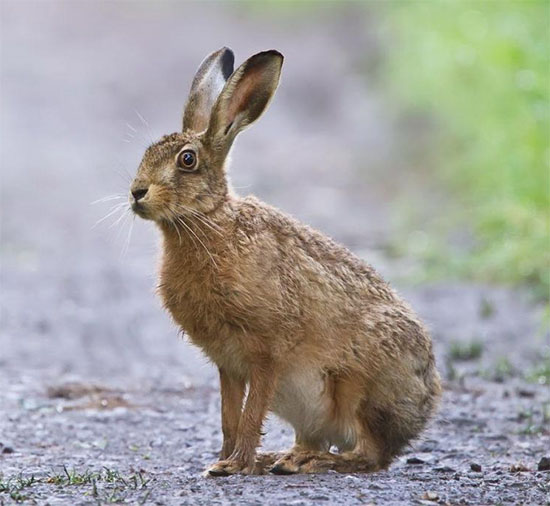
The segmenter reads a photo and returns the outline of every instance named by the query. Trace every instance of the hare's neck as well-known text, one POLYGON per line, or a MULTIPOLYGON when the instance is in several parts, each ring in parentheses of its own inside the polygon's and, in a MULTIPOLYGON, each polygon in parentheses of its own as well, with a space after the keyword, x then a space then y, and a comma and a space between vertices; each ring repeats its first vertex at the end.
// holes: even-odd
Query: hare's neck
POLYGON ((232 228, 232 203, 228 201, 213 212, 206 214, 191 214, 179 217, 169 222, 163 222, 159 225, 163 235, 164 262, 176 263, 182 267, 188 264, 194 269, 204 266, 216 267, 219 263, 220 257, 227 242, 228 235, 232 228))

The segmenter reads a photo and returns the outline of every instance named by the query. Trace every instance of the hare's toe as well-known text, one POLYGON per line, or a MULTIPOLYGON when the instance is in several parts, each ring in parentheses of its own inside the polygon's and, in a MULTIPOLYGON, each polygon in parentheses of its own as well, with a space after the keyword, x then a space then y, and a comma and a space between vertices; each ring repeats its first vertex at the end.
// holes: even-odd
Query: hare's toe
POLYGON ((253 474, 254 469, 247 465, 247 463, 238 460, 232 459, 228 459, 226 460, 222 460, 211 466, 206 472, 206 476, 217 477, 227 476, 237 474, 253 474))
POLYGON ((271 473, 284 475, 308 472, 303 470, 304 466, 310 461, 316 457, 318 453, 310 452, 295 452, 291 451, 276 461, 270 470, 271 473))
POLYGON ((381 464, 372 459, 367 456, 350 452, 342 454, 336 454, 328 452, 290 452, 277 461, 270 470, 271 473, 278 474, 315 474, 326 473, 329 471, 335 471, 341 473, 365 473, 374 472, 384 468, 381 464))
POLYGON ((254 474, 265 474, 265 472, 270 471, 272 466, 284 455, 280 452, 269 452, 267 453, 260 453, 256 455, 255 464, 255 469, 254 474))

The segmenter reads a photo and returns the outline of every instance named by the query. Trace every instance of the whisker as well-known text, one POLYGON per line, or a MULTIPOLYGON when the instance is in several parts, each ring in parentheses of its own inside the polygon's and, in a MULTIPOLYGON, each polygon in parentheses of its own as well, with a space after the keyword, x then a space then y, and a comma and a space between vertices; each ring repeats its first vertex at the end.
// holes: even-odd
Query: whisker
POLYGON ((204 224, 206 225, 221 236, 221 227, 213 222, 209 219, 202 213, 196 210, 187 207, 180 204, 177 204, 178 209, 184 211, 193 215, 198 219, 204 224))
POLYGON ((122 219, 123 218, 128 215, 125 213, 130 210, 129 206, 127 209, 125 209, 123 214, 113 223, 109 226, 109 228, 113 228, 119 224, 122 219))
POLYGON ((116 233, 115 239, 118 241, 121 236, 122 233, 126 224, 127 219, 131 216, 127 209, 126 209, 122 215, 121 217, 122 219, 116 233))
MULTIPOLYGON (((184 226, 187 231, 188 229, 188 228, 184 222, 183 224, 182 218, 176 215, 174 215, 175 220, 179 223, 184 226)), ((196 249, 198 248, 197 244, 192 236, 187 232, 187 234, 192 241, 195 248, 196 249)), ((173 224, 176 228, 177 231, 177 225, 173 224)), ((181 241, 181 237, 180 235, 180 239, 181 241)))
POLYGON ((213 231, 217 233, 221 236, 223 235, 221 232, 221 227, 213 222, 205 216, 199 212, 194 210, 188 210, 192 213, 191 214, 197 218, 200 222, 207 226, 213 231))
POLYGON ((182 239, 179 230, 177 226, 174 222, 170 221, 169 221, 174 227, 178 235, 179 239, 179 244, 181 245, 182 243, 182 239))
POLYGON ((126 207, 126 203, 120 203, 112 207, 111 210, 104 217, 100 219, 93 225, 92 229, 104 221, 117 212, 121 210, 125 205, 126 207))
POLYGON ((214 259, 214 258, 206 246, 203 242, 195 233, 192 229, 192 228, 187 225, 183 220, 179 219, 178 221, 184 226, 188 229, 189 232, 195 236, 195 237, 203 247, 209 256, 212 261, 212 262, 217 269, 219 267, 218 266, 214 259))
POLYGON ((149 138, 151 144, 155 143, 154 142, 151 135, 150 128, 148 123, 145 119, 139 112, 137 109, 134 109, 134 111, 144 126, 145 126, 147 134, 149 138))
POLYGON ((121 257, 125 255, 127 253, 129 246, 132 233, 135 221, 135 216, 134 214, 132 221, 131 219, 129 231, 127 236, 125 244, 121 252, 121 257))
POLYGON ((134 109, 134 111, 140 120, 143 124, 144 126, 149 127, 149 125, 148 123, 143 116, 139 113, 137 109, 134 109))
POLYGON ((205 240, 207 239, 207 235, 206 234, 195 220, 193 220, 193 216, 192 214, 188 216, 189 220, 195 225, 197 230, 202 234, 205 240))
POLYGON ((94 205, 100 203, 106 202, 114 200, 126 198, 126 197, 119 194, 115 194, 117 195, 112 195, 101 198, 94 201, 90 203, 90 205, 94 205))

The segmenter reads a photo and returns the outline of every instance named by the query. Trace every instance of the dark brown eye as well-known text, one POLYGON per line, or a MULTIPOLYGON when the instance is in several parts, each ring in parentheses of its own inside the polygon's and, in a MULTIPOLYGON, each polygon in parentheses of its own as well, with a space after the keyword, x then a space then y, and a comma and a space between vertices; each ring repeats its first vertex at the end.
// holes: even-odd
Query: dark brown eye
POLYGON ((177 156, 176 162, 179 168, 184 171, 191 172, 196 170, 197 162, 197 157, 195 152, 191 149, 187 149, 180 152, 177 156))

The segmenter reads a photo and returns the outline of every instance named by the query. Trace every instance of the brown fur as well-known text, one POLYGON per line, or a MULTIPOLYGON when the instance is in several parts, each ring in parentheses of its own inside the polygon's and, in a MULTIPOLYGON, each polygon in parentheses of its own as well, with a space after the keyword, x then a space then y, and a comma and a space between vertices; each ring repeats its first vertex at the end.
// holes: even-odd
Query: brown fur
MULTIPOLYGON (((163 252, 160 273, 159 294, 174 320, 219 368, 222 400, 222 427, 224 439, 220 461, 209 469, 211 475, 261 472, 261 467, 273 463, 272 471, 278 473, 338 471, 345 472, 365 472, 385 468, 410 440, 418 436, 435 410, 441 392, 429 335, 412 311, 368 264, 320 233, 252 197, 240 198, 232 193, 226 179, 224 163, 235 135, 262 114, 277 86, 282 60, 279 53, 271 51, 253 56, 231 75, 213 107, 208 129, 200 132, 189 130, 167 136, 147 150, 132 189, 148 188, 146 197, 132 205, 141 217, 155 220, 163 233, 163 252), (294 448, 274 462, 275 457, 256 457, 263 421, 269 409, 293 425, 297 434, 294 448), (199 161, 196 173, 181 173, 175 165, 175 155, 189 145, 196 151, 199 161), (328 453, 332 444, 340 449, 340 454, 328 453), (243 406, 246 384, 249 390, 243 406)), ((208 58, 217 66, 215 54, 208 58)))

